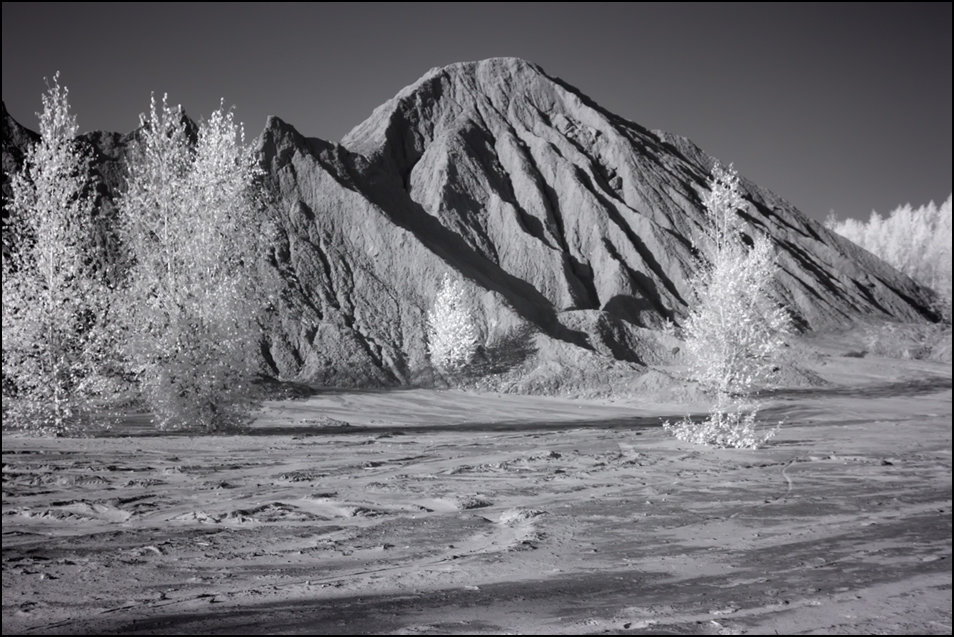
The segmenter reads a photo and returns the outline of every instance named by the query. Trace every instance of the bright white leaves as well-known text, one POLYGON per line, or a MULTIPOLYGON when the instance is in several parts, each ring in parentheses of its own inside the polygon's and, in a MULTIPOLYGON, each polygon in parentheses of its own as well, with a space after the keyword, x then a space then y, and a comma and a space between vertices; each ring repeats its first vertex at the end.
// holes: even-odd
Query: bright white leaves
POLYGON ((96 268, 93 222, 94 203, 88 155, 76 139, 78 129, 75 116, 70 112, 67 87, 60 87, 57 73, 42 98, 44 110, 39 114, 40 140, 26 152, 21 170, 11 177, 10 219, 3 229, 2 302, 3 417, 19 427, 36 432, 56 435, 70 433, 78 429, 96 401, 107 389, 104 371, 111 345, 105 326, 107 320, 108 290, 96 268))
POLYGON ((710 191, 703 199, 708 221, 695 245, 699 252, 698 270, 690 285, 693 306, 683 326, 689 376, 717 398, 708 419, 700 424, 686 420, 665 426, 682 440, 722 447, 757 448, 775 432, 757 433, 755 416, 758 410, 751 397, 777 370, 791 326, 790 317, 773 299, 772 290, 776 269, 774 249, 766 235, 756 235, 750 248, 742 239, 742 224, 738 212, 744 205, 736 172, 716 165, 709 183, 710 191))
POLYGON ((442 283, 427 317, 427 332, 430 357, 433 365, 439 370, 446 373, 457 373, 464 369, 474 358, 479 341, 479 335, 473 310, 466 296, 466 291, 462 282, 445 273, 442 283))
POLYGON ((690 374, 704 388, 717 394, 734 395, 747 395, 771 378, 779 361, 789 329, 789 315, 772 301, 771 292, 775 269, 775 252, 769 240, 763 236, 757 236, 751 249, 746 249, 740 240, 737 245, 727 244, 714 261, 699 274, 693 285, 695 304, 683 327, 690 374))
POLYGON ((909 204, 897 208, 884 217, 873 211, 867 223, 852 219, 840 222, 832 217, 825 223, 829 228, 871 252, 910 277, 938 293, 938 309, 947 321, 951 321, 952 293, 952 198, 949 194, 948 199, 938 206, 932 202, 919 208, 914 208, 909 204))
POLYGON ((244 423, 252 403, 248 383, 255 370, 255 355, 259 331, 255 321, 261 304, 255 281, 262 227, 256 184, 260 172, 251 147, 245 145, 243 129, 234 123, 232 113, 221 108, 199 126, 195 145, 190 144, 188 122, 180 108, 169 107, 164 96, 161 107, 153 100, 130 161, 127 187, 119 203, 123 225, 123 238, 132 258, 123 312, 124 353, 159 426, 166 428, 190 428, 219 429, 244 423))

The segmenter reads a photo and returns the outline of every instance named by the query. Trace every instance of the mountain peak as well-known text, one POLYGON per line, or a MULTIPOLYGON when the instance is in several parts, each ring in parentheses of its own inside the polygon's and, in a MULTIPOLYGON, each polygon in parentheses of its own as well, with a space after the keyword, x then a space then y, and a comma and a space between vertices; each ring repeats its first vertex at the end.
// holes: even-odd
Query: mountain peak
POLYGON ((604 119, 605 114, 574 88, 550 77, 536 64, 514 57, 500 57, 433 68, 379 107, 363 122, 357 126, 342 139, 342 145, 376 163, 402 173, 434 139, 471 122, 478 126, 494 129, 532 127, 536 121, 559 117, 575 121, 604 119))
POLYGON ((421 79, 440 73, 445 73, 449 75, 473 75, 479 72, 494 73, 508 73, 532 71, 541 74, 545 74, 538 65, 518 57, 493 57, 480 60, 458 62, 442 66, 432 67, 421 79))

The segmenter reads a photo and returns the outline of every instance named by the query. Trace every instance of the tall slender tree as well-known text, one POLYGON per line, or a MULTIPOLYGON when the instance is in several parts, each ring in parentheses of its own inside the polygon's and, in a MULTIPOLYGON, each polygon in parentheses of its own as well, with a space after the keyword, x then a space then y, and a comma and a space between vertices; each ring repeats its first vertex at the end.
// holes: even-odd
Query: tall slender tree
POLYGON ((94 203, 89 155, 77 139, 78 124, 70 109, 67 88, 60 85, 58 72, 42 98, 43 112, 39 114, 40 140, 27 150, 22 167, 11 179, 10 222, 3 228, 2 301, 2 361, 4 418, 19 427, 41 433, 64 434, 79 430, 107 389, 108 367, 112 346, 109 336, 109 293, 102 272, 97 271, 93 222, 94 203))
POLYGON ((757 404, 753 400, 754 393, 773 376, 781 361, 786 338, 791 330, 791 316, 773 299, 772 288, 776 273, 775 251, 768 237, 756 233, 749 247, 743 239, 743 227, 738 212, 745 206, 737 174, 731 166, 727 169, 715 165, 709 184, 709 190, 703 198, 707 220, 695 242, 699 255, 696 274, 690 282, 692 306, 683 328, 689 376, 714 395, 715 401, 706 420, 699 424, 686 420, 668 427, 679 439, 715 446, 756 447, 765 442, 775 430, 760 434, 756 429, 757 404))

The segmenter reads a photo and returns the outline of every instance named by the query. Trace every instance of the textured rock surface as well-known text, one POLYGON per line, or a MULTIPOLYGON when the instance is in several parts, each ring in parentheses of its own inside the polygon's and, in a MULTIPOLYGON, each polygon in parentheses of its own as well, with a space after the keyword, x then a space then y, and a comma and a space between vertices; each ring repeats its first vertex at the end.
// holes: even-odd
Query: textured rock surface
MULTIPOLYGON (((528 325, 538 332, 531 352, 559 375, 576 366, 595 368, 653 362, 669 344, 657 332, 667 319, 679 320, 687 310, 687 279, 692 267, 690 237, 704 220, 701 199, 713 160, 685 138, 648 130, 606 112, 574 88, 520 59, 499 58, 434 69, 384 104, 336 145, 305 137, 277 118, 270 119, 260 139, 262 161, 270 177, 280 230, 271 261, 281 278, 280 300, 261 351, 275 374, 334 385, 373 385, 429 381, 423 320, 444 272, 456 272, 469 286, 487 342, 487 358, 503 360, 512 334, 528 325)), ((844 325, 860 318, 932 319, 926 291, 873 256, 813 222, 773 194, 743 180, 748 206, 744 216, 751 230, 769 233, 780 251, 779 294, 805 329, 844 325)), ((105 189, 115 193, 126 138, 100 132, 86 137, 97 148, 105 189)), ((4 118, 4 163, 9 142, 4 118)))
MULTIPOLYGON (((686 277, 691 267, 689 239, 703 219, 700 200, 713 160, 687 140, 647 130, 604 111, 573 88, 544 74, 537 66, 511 57, 434 69, 378 109, 343 140, 344 146, 369 158, 373 164, 401 178, 410 197, 444 225, 511 274, 529 282, 559 310, 599 309, 638 325, 657 327, 662 319, 685 311, 686 277)), ((917 288, 827 231, 772 194, 746 182, 749 227, 769 233, 779 247, 784 295, 804 325, 818 327, 862 314, 881 313, 903 318, 921 317, 921 300, 917 288)))
MULTIPOLYGON (((8 216, 6 203, 12 194, 10 183, 12 174, 22 165, 25 150, 39 139, 39 135, 21 125, 9 115, 4 103, 2 103, 2 153, 0 153, 0 161, 2 161, 2 184, 0 184, 0 193, 4 202, 2 214, 2 221, 5 226, 8 216)), ((7 246, 6 238, 3 242, 4 255, 6 254, 7 246)))

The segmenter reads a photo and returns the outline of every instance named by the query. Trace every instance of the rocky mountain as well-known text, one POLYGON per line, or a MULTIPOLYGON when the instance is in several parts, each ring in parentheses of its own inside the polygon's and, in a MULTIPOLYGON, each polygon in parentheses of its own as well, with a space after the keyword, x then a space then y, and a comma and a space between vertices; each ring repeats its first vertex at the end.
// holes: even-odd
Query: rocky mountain
MULTIPOLYGON (((610 369, 652 361, 668 346, 658 331, 668 319, 678 322, 687 310, 687 281, 692 269, 691 236, 704 220, 701 198, 714 160, 685 138, 648 130, 605 111, 573 87, 520 59, 499 58, 435 68, 377 109, 338 144, 305 137, 279 118, 270 118, 259 142, 281 232, 270 265, 279 276, 280 299, 262 348, 263 357, 276 375, 335 385, 374 385, 418 382, 429 375, 424 330, 426 312, 446 271, 462 278, 470 289, 486 337, 485 364, 506 366, 518 350, 559 376, 577 363, 610 369), (529 330, 537 333, 532 348, 519 349, 529 330)), ((779 250, 778 294, 804 330, 846 325, 862 317, 907 320, 934 320, 928 292, 875 257, 825 229, 770 192, 744 180, 748 231, 768 233, 779 250)), ((88 138, 99 150, 104 176, 121 158, 122 137, 96 133, 88 138)), ((9 142, 4 118, 4 162, 9 142)))

